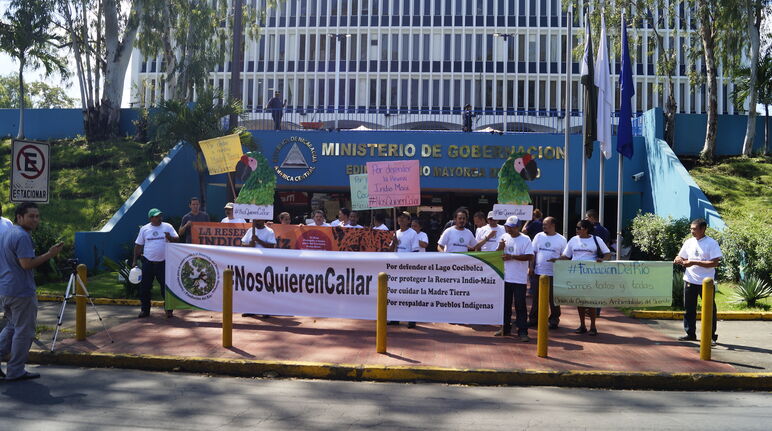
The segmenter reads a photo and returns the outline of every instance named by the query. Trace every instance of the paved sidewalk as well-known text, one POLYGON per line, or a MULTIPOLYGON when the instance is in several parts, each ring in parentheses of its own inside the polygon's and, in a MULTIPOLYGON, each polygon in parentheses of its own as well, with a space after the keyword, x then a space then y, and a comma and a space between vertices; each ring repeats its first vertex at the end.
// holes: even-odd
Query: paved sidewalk
MULTIPOLYGON (((420 324, 414 329, 407 329, 405 325, 388 327, 388 354, 375 353, 375 324, 371 321, 293 317, 250 318, 234 315, 233 349, 221 348, 220 313, 178 310, 173 319, 165 319, 162 310, 154 309, 149 319, 135 319, 136 308, 98 306, 115 341, 111 343, 98 322, 93 320, 93 310, 89 309, 89 331, 96 331, 84 343, 68 339, 60 342, 57 351, 208 358, 309 362, 344 364, 399 366, 427 366, 460 369, 523 370, 545 370, 558 371, 573 370, 644 371, 678 373, 683 372, 737 372, 737 368, 731 364, 715 361, 700 361, 698 350, 690 343, 681 343, 643 321, 629 318, 615 310, 605 310, 597 323, 600 333, 597 337, 573 334, 579 320, 575 310, 565 306, 560 328, 550 333, 549 358, 536 357, 536 331, 531 329, 531 343, 522 343, 511 337, 493 337, 496 327, 479 325, 420 324)), ((41 310, 41 316, 51 314, 41 310)))

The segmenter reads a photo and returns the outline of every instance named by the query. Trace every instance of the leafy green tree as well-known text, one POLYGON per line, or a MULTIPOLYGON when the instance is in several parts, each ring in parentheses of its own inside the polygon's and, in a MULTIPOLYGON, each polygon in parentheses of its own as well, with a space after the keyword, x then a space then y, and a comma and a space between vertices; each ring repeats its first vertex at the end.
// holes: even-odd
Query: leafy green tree
MULTIPOLYGON (((23 106, 33 108, 42 108, 46 109, 55 108, 73 108, 75 105, 75 100, 68 96, 63 88, 56 86, 52 86, 44 82, 36 81, 26 83, 25 102, 23 106)), ((19 79, 17 74, 10 74, 12 75, 0 76, 0 109, 19 109, 19 92, 18 83, 19 79)))
POLYGON ((237 100, 227 103, 218 103, 222 95, 210 89, 199 91, 196 103, 189 103, 179 100, 168 99, 161 102, 157 110, 153 110, 150 117, 151 129, 155 131, 154 139, 170 146, 175 145, 179 141, 192 146, 196 153, 195 167, 199 178, 199 192, 202 208, 206 209, 206 191, 208 171, 205 159, 199 143, 203 140, 219 137, 234 132, 223 126, 222 119, 233 114, 241 115, 242 111, 241 102, 237 100))
MULTIPOLYGON (((769 107, 772 103, 772 47, 769 47, 759 60, 756 69, 756 82, 757 84, 753 90, 751 85, 752 67, 742 67, 736 75, 734 94, 735 107, 741 112, 744 108, 743 106, 745 101, 751 99, 751 93, 755 91, 757 102, 763 104, 765 108, 765 131, 763 153, 766 154, 768 150, 769 136, 769 120, 770 112, 769 107)), ((755 111, 757 105, 753 104, 749 108, 755 111)))
POLYGON ((0 24, 0 48, 14 58, 19 63, 18 88, 19 122, 18 139, 24 138, 24 113, 27 97, 25 93, 24 74, 25 69, 30 68, 34 70, 42 67, 45 71, 45 76, 50 76, 57 71, 62 77, 68 74, 65 60, 58 55, 57 49, 61 43, 59 37, 52 31, 54 23, 52 13, 54 4, 53 0, 12 0, 0 24))

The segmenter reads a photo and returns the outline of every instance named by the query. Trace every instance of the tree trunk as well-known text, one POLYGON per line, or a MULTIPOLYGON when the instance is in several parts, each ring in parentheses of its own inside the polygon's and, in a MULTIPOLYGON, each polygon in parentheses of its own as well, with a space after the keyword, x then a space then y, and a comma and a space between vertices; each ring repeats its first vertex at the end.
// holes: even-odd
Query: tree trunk
POLYGON ((755 139, 757 113, 756 112, 757 96, 758 66, 760 46, 760 38, 759 29, 761 22, 761 14, 760 9, 756 8, 751 0, 746 0, 748 18, 747 33, 751 44, 751 48, 749 94, 749 105, 747 125, 742 151, 742 156, 750 156, 752 151, 755 139))
POLYGON ((24 120, 25 100, 25 96, 23 75, 23 71, 25 67, 26 62, 24 56, 20 57, 19 66, 19 126, 17 135, 17 139, 24 139, 24 120))
POLYGON ((207 168, 205 164, 205 160, 202 152, 198 151, 196 153, 196 162, 195 167, 198 175, 199 183, 199 198, 201 205, 201 210, 206 212, 207 197, 208 173, 207 168))
POLYGON ((709 10, 709 6, 700 2, 699 21, 700 19, 700 33, 703 46, 708 96, 707 122, 704 146, 700 154, 700 157, 707 160, 713 160, 715 155, 715 142, 717 130, 717 93, 716 64, 714 48, 715 44, 715 36, 709 10))
POLYGON ((769 143, 769 105, 765 103, 765 138, 764 143, 763 154, 766 155, 769 147, 768 145, 769 143))
POLYGON ((672 79, 669 79, 669 92, 665 108, 665 120, 664 136, 666 141, 670 148, 674 148, 675 130, 675 118, 677 107, 675 99, 672 79))

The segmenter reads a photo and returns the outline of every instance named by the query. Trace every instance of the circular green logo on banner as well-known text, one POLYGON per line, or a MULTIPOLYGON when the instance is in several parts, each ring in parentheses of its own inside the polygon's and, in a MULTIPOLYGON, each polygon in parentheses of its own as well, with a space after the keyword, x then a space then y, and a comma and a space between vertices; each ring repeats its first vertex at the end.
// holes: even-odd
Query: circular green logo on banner
POLYGON ((212 259, 205 255, 197 253, 188 256, 181 262, 177 272, 180 285, 186 295, 194 299, 203 300, 209 299, 212 295, 219 281, 219 273, 212 259))

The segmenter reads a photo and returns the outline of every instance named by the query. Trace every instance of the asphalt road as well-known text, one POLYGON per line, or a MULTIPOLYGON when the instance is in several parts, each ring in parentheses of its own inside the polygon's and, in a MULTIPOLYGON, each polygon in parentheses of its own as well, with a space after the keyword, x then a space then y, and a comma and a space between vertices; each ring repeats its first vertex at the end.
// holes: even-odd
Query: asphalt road
POLYGON ((40 372, 42 379, 23 382, 0 382, 0 430, 64 430, 117 429, 203 430, 223 429, 292 430, 406 429, 479 430, 553 429, 632 430, 636 429, 767 430, 772 422, 772 393, 616 391, 544 387, 470 387, 435 384, 410 384, 234 378, 110 369, 87 369, 51 366, 29 366, 30 370, 40 372))

